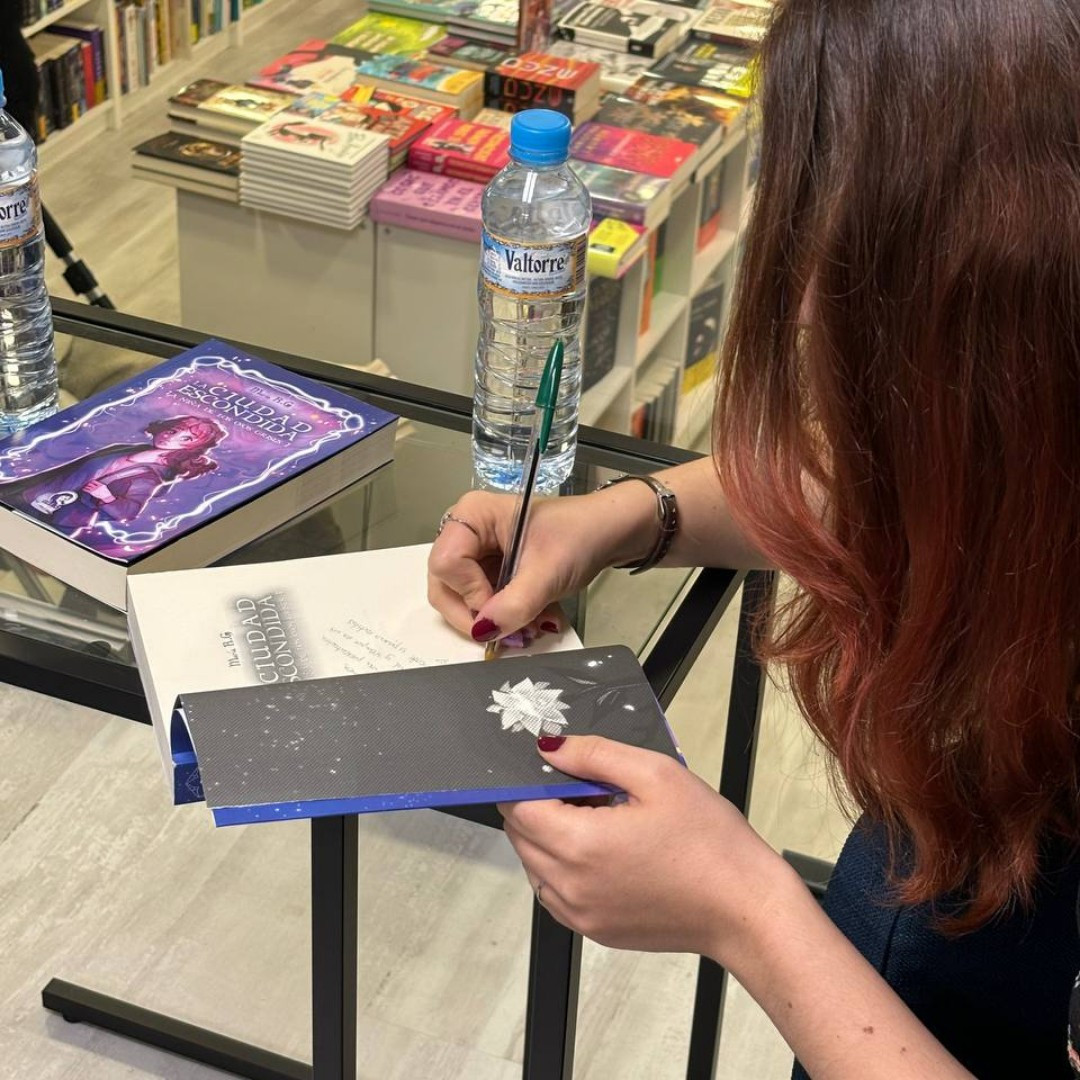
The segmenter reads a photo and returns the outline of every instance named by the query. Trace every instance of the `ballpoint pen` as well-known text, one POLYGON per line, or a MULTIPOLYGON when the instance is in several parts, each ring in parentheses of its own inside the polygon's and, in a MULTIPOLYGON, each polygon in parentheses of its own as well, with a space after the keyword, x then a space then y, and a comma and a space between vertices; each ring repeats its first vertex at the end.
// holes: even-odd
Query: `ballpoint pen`
MULTIPOLYGON (((496 591, 501 591, 515 575, 520 557, 529 511, 539 472, 541 457, 547 446, 554 415, 562 371, 564 350, 563 342, 558 340, 552 345, 545 363, 537 394, 533 423, 509 543, 505 552, 496 585, 496 591)), ((491 641, 486 644, 484 659, 489 660, 496 656, 498 641, 491 641)))

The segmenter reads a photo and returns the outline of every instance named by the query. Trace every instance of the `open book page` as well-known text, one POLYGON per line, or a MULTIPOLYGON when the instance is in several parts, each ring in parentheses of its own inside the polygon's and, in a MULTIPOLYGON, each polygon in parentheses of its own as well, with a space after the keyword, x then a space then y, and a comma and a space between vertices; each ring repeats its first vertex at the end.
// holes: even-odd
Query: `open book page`
MULTIPOLYGON (((270 686, 310 679, 483 660, 483 648, 450 627, 429 605, 426 597, 429 544, 277 562, 140 575, 129 577, 129 626, 167 777, 173 780, 169 724, 176 699, 182 694, 256 685, 270 686)), ((543 636, 528 652, 543 653, 582 648, 577 635, 571 629, 560 636, 543 636)))

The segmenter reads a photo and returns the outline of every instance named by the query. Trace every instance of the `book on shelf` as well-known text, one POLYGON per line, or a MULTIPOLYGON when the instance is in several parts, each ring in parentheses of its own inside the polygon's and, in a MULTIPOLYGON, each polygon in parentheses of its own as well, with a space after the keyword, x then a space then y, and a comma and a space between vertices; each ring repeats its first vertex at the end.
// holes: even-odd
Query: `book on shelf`
POLYGON ((714 273, 699 292, 691 298, 689 314, 689 325, 683 370, 681 392, 687 394, 712 379, 717 371, 722 324, 722 312, 725 289, 724 283, 714 273))
POLYGON ((123 610, 128 575, 206 565, 219 559, 321 501, 391 459, 396 417, 216 341, 210 341, 45 419, 0 444, 0 547, 106 604, 123 610))
POLYGON ((629 130, 592 121, 579 126, 573 133, 570 152, 574 159, 668 179, 676 188, 691 176, 697 154, 697 147, 692 143, 639 130, 629 130))
POLYGON ((587 0, 572 10, 558 22, 556 34, 568 40, 657 59, 667 54, 687 32, 686 19, 668 17, 657 4, 642 0, 587 0))
POLYGON ((357 86, 349 100, 315 91, 298 99, 288 108, 290 115, 372 131, 386 136, 389 141, 389 166, 392 171, 405 162, 410 147, 434 125, 454 116, 453 108, 384 90, 357 86))
POLYGON ((238 191, 241 153, 238 148, 203 137, 193 137, 174 132, 167 132, 140 143, 134 149, 134 166, 140 175, 150 172, 161 176, 185 178, 201 185, 220 188, 233 192, 238 191))
POLYGON ((753 59, 749 51, 708 41, 688 41, 684 45, 655 64, 646 77, 719 91, 741 100, 748 99, 752 91, 753 59))
POLYGON ((417 55, 437 44, 446 34, 445 27, 438 24, 404 16, 371 11, 332 38, 331 43, 373 55, 417 55))
POLYGON ((660 177, 638 173, 591 162, 572 160, 571 166, 588 189, 592 202, 594 213, 627 221, 650 228, 660 223, 668 213, 671 203, 670 181, 660 177))
POLYGON ((405 168, 396 171, 372 199, 369 212, 372 220, 385 225, 398 226, 477 244, 482 233, 481 203, 485 184, 405 168))
POLYGON ((475 642, 451 629, 427 603, 425 585, 429 545, 133 577, 128 624, 169 790, 177 805, 205 801, 218 825, 373 811, 609 792, 549 769, 535 753, 535 739, 543 733, 600 734, 682 757, 632 651, 621 646, 585 649, 572 631, 542 638, 522 653, 485 664, 475 642))
POLYGON ((708 0, 692 31, 693 36, 700 39, 752 47, 757 46, 764 37, 772 19, 773 6, 771 2, 758 2, 754 0, 708 0))
POLYGON ((434 126, 411 146, 408 156, 409 167, 415 170, 427 171, 459 179, 486 183, 509 162, 510 137, 505 130, 451 117, 434 126))
POLYGON ((509 58, 487 73, 485 79, 485 104, 511 112, 534 108, 545 108, 560 112, 576 124, 587 120, 596 110, 601 95, 599 64, 552 56, 544 53, 526 53, 509 58))
POLYGON ((104 27, 96 23, 84 20, 66 18, 62 21, 55 23, 50 27, 51 33, 57 36, 77 39, 80 43, 84 73, 87 85, 88 108, 103 103, 108 98, 108 85, 106 73, 106 53, 107 47, 104 27))
POLYGON ((674 435, 679 396, 679 374, 681 366, 677 358, 659 356, 649 364, 636 382, 631 417, 631 434, 636 437, 662 443, 670 443, 674 435))
POLYGON ((613 279, 622 277, 646 249, 647 243, 646 231, 642 226, 612 218, 604 218, 595 222, 589 234, 587 253, 587 269, 590 275, 613 279))
POLYGON ((620 92, 632 83, 651 66, 653 61, 649 58, 588 45, 579 42, 556 38, 546 46, 547 54, 565 59, 596 63, 600 66, 600 91, 620 92))
POLYGON ((345 230, 354 229, 364 217, 371 198, 389 174, 389 138, 384 134, 309 118, 285 112, 243 137, 241 144, 240 204, 345 230))
POLYGON ((203 78, 190 83, 168 99, 168 118, 207 129, 207 134, 218 132, 236 136, 242 136, 286 109, 296 100, 296 95, 246 85, 225 83, 217 80, 203 78))
POLYGON ((647 235, 647 243, 644 267, 644 278, 638 329, 639 338, 647 334, 651 325, 653 299, 656 292, 656 270, 657 258, 658 230, 652 230, 647 235))
POLYGON ((514 49, 506 44, 484 42, 455 34, 447 35, 426 50, 428 56, 450 66, 483 72, 497 66, 514 53, 514 49))
POLYGON ((582 344, 582 393, 587 391, 613 370, 616 362, 623 289, 623 281, 608 277, 590 276, 588 286, 585 323, 582 344))
POLYGON ((707 248, 718 235, 723 217, 723 198, 727 172, 727 161, 725 158, 718 167, 701 179, 701 198, 695 242, 695 249, 699 252, 707 248))

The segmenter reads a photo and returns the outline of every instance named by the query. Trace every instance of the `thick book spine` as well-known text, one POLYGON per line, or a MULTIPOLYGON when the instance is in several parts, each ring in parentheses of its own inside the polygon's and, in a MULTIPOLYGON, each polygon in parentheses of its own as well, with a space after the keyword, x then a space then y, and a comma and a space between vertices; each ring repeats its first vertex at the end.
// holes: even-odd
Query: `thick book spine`
POLYGON ((559 112, 573 120, 575 116, 576 91, 533 81, 519 76, 503 74, 497 71, 487 71, 485 78, 485 106, 515 112, 533 108, 544 108, 559 112))

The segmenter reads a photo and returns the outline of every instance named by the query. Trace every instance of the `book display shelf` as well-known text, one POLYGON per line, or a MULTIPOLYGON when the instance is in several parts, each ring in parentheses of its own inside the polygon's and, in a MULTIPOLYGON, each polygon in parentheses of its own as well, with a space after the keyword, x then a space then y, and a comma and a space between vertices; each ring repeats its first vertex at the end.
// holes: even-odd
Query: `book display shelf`
POLYGON ((271 0, 38 0, 12 0, 23 6, 23 32, 35 53, 43 85, 42 129, 37 133, 43 161, 84 145, 105 127, 118 129, 148 88, 164 76, 171 81, 183 81, 194 65, 242 42, 243 32, 273 4, 271 0))

